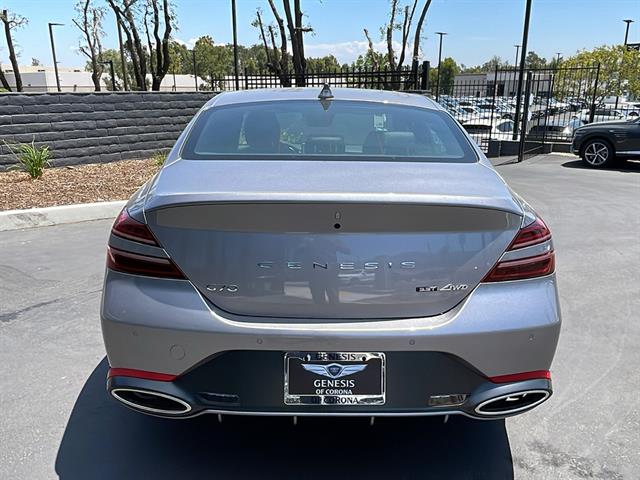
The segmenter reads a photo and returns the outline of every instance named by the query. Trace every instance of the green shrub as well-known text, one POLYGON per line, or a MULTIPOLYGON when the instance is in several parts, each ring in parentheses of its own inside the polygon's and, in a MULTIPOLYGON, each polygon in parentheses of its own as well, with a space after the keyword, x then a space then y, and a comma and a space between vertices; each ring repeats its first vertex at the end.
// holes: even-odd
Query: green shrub
POLYGON ((45 168, 49 166, 49 161, 51 157, 51 153, 49 147, 46 145, 39 147, 35 146, 35 139, 30 143, 19 143, 14 145, 10 145, 6 141, 5 144, 16 158, 20 164, 17 167, 28 173, 31 178, 34 179, 40 178, 43 174, 45 168))
POLYGON ((152 157, 153 162, 156 166, 161 167, 164 163, 167 157, 167 153, 166 152, 158 151, 152 157))

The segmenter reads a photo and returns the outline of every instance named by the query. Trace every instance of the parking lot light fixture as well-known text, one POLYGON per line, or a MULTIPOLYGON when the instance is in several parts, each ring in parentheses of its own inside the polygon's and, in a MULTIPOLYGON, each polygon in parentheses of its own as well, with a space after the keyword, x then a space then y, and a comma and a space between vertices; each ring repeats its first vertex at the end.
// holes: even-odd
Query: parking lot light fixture
POLYGON ((49 32, 53 59, 54 69, 56 80, 57 92, 61 92, 60 80, 59 77, 56 54, 53 33, 53 28, 51 27, 58 26, 62 26, 65 24, 57 23, 48 23, 49 32))
POLYGON ((440 37, 439 42, 438 68, 437 74, 436 91, 436 103, 439 99, 440 91, 440 80, 441 66, 442 46, 443 36, 448 34, 445 32, 434 32, 440 37))
POLYGON ((624 40, 624 45, 626 46, 628 42, 628 39, 629 27, 631 23, 634 23, 634 20, 630 19, 625 19, 622 21, 626 23, 625 35, 624 40))

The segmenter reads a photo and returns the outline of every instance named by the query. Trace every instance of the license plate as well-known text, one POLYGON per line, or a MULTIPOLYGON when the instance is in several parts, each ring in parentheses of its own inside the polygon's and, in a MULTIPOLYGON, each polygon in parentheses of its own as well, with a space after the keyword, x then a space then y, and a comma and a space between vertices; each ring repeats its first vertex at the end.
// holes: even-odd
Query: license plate
POLYGON ((287 352, 284 358, 284 403, 288 405, 380 405, 385 403, 385 353, 333 352, 287 352))

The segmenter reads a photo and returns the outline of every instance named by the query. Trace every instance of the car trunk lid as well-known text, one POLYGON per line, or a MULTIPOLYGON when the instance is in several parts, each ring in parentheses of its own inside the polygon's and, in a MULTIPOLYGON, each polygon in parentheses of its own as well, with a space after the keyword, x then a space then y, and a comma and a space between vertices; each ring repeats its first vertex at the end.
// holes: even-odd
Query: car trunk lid
POLYGON ((388 165, 380 163, 340 162, 227 162, 198 161, 198 169, 181 167, 180 176, 174 171, 169 179, 164 171, 150 191, 145 212, 149 226, 174 262, 215 307, 235 315, 292 319, 381 319, 432 316, 451 310, 467 296, 502 255, 521 225, 520 210, 504 183, 491 169, 479 164, 466 164, 455 173, 441 165, 414 162, 388 165), (350 187, 346 185, 345 173, 352 174, 350 187), (259 163, 252 171, 246 163, 259 163))

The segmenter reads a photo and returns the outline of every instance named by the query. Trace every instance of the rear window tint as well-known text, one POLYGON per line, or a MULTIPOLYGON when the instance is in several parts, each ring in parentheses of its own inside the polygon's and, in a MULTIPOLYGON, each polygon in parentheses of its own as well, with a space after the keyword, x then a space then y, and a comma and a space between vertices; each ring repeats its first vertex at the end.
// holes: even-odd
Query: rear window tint
POLYGON ((476 162, 477 158, 467 139, 453 120, 444 112, 429 109, 370 102, 332 101, 323 104, 317 100, 248 103, 210 108, 200 114, 183 147, 182 156, 188 159, 228 159, 232 158, 267 159, 311 159, 321 157, 331 160, 353 160, 373 158, 422 161, 463 162, 476 162))

